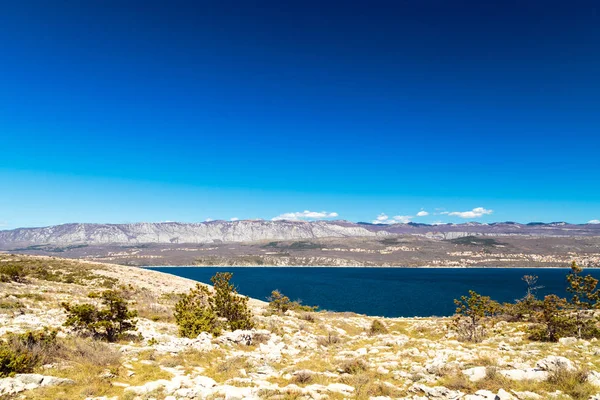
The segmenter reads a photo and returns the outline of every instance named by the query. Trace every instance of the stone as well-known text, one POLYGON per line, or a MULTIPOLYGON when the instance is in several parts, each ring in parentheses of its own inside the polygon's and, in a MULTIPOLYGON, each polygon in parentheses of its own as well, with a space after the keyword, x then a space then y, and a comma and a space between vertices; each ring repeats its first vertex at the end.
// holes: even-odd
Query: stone
POLYGON ((468 376, 470 381, 475 382, 479 381, 486 378, 487 372, 487 371, 486 367, 485 367, 479 366, 481 367, 475 367, 467 369, 462 371, 466 376, 468 376))
POLYGON ((332 383, 327 386, 327 390, 333 392, 341 393, 343 395, 348 395, 354 392, 355 388, 351 386, 345 384, 339 383, 332 383))
POLYGON ((422 384, 416 383, 411 387, 410 391, 417 393, 421 392, 425 394, 427 399, 438 400, 456 400, 460 399, 464 397, 464 393, 458 391, 454 391, 442 386, 430 387, 422 384))
POLYGON ((578 340, 577 338, 573 337, 564 337, 559 339, 559 342, 561 345, 570 346, 577 344, 578 340))
POLYGON ((536 363, 536 367, 543 371, 554 372, 563 369, 567 371, 575 371, 576 369, 573 363, 568 359, 564 357, 560 356, 549 356, 541 360, 536 363))
POLYGON ((521 369, 506 370, 502 370, 498 372, 506 378, 519 381, 524 380, 543 381, 548 378, 548 372, 537 369, 529 368, 530 369, 519 370, 521 369))
POLYGON ((496 400, 518 400, 517 398, 508 392, 503 389, 500 389, 497 394, 496 396, 496 400))

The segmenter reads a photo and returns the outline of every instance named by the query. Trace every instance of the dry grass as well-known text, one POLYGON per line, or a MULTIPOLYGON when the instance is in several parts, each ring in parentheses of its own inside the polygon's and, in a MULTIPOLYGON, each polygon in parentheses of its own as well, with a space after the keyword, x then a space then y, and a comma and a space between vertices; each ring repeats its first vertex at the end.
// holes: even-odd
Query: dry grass
POLYGON ((135 303, 133 308, 137 310, 140 317, 157 322, 167 322, 171 323, 175 321, 173 314, 174 305, 169 302, 168 304, 162 304, 168 302, 168 298, 162 296, 158 296, 150 291, 143 289, 135 292, 132 296, 135 303))
POLYGON ((338 344, 342 341, 341 340, 335 333, 331 332, 330 332, 326 335, 328 336, 319 337, 317 341, 318 345, 327 347, 330 346, 338 344))
POLYGON ((357 374, 365 371, 368 369, 368 365, 365 360, 358 358, 347 360, 342 362, 340 366, 340 370, 344 373, 349 374, 357 374))

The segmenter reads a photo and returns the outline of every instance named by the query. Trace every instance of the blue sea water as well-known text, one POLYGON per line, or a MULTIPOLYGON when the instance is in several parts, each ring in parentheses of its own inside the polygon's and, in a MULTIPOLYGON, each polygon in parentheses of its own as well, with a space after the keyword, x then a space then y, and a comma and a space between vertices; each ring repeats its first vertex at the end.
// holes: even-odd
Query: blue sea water
MULTIPOLYGON (((398 317, 427 316, 451 316, 456 308, 452 300, 466 294, 471 289, 501 302, 509 302, 524 296, 527 285, 520 279, 524 275, 539 275, 538 284, 545 286, 537 292, 540 297, 550 293, 566 296, 566 275, 569 269, 461 268, 392 268, 260 267, 151 267, 155 270, 207 283, 216 272, 233 272, 232 281, 242 294, 265 301, 273 289, 278 289, 293 300, 299 299, 306 305, 317 305, 322 309, 334 311, 348 311, 375 316, 398 317)), ((600 270, 587 270, 583 272, 600 279, 600 270)))

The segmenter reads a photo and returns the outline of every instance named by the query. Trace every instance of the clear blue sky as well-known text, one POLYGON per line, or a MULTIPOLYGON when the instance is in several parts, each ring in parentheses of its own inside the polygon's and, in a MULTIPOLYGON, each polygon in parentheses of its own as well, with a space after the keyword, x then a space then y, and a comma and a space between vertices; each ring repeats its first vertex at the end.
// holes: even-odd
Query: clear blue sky
POLYGON ((0 23, 0 229, 71 222, 202 221, 207 219, 254 218, 269 219, 287 213, 322 212, 353 221, 373 221, 383 212, 382 222, 409 220, 416 222, 565 221, 582 223, 600 218, 600 6, 597 1, 466 1, 426 0, 381 2, 181 1, 31 1, 3 2, 0 23), (419 210, 430 215, 417 217, 419 210))

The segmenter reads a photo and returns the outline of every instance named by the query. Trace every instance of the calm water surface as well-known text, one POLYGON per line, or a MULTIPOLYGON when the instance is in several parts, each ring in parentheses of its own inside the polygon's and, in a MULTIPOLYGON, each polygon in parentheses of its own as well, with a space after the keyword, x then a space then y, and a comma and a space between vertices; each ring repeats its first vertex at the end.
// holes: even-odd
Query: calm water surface
MULTIPOLYGON (((155 270, 207 283, 216 272, 228 271, 233 273, 232 281, 242 294, 265 301, 273 289, 278 289, 292 299, 300 299, 306 305, 317 305, 322 309, 337 311, 349 311, 376 316, 399 317, 452 315, 455 309, 453 299, 465 294, 471 289, 502 302, 512 301, 524 295, 526 287, 520 278, 526 274, 539 276, 539 284, 545 287, 537 292, 540 297, 550 293, 566 296, 566 275, 569 269, 533 269, 477 268, 462 269, 452 268, 335 268, 250 267, 152 267, 155 270)), ((600 270, 585 270, 584 273, 600 278, 600 270)))

